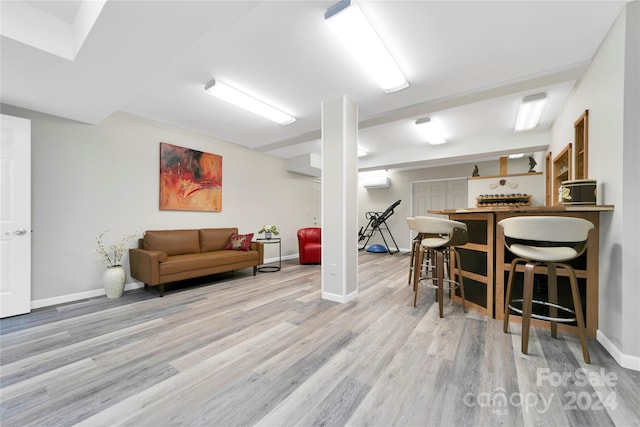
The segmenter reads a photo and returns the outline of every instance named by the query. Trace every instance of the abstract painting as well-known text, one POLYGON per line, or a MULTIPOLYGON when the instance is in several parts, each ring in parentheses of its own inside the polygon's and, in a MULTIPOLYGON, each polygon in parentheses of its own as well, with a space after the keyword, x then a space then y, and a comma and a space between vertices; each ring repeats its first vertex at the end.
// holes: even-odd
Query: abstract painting
POLYGON ((222 156, 216 155, 160 142, 160 210, 180 210, 221 212, 222 204, 222 156))

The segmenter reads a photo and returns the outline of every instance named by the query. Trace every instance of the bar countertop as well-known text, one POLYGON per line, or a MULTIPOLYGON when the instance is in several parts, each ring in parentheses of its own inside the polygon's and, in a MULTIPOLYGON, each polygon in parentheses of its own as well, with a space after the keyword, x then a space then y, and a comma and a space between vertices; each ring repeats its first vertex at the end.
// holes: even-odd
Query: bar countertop
POLYGON ((544 213, 551 213, 555 212, 559 213, 566 212, 595 212, 614 211, 614 205, 556 205, 554 206, 501 206, 483 207, 436 210, 429 210, 428 213, 433 214, 441 214, 445 215, 452 214, 476 213, 509 212, 544 213))
MULTIPOLYGON (((503 219, 518 216, 534 215, 555 216, 567 216, 583 218, 594 224, 594 229, 590 232, 586 250, 580 263, 573 263, 578 278, 581 296, 584 306, 587 334, 591 338, 595 338, 598 326, 599 286, 599 223, 601 212, 614 212, 614 205, 562 205, 546 206, 512 205, 510 206, 492 206, 455 209, 428 210, 429 214, 447 215, 451 219, 467 223, 470 239, 466 245, 461 246, 461 265, 465 265, 467 269, 461 269, 465 280, 465 289, 467 304, 480 312, 497 319, 504 319, 505 295, 507 276, 510 271, 512 258, 505 247, 505 241, 502 229, 496 225, 503 219)), ((575 325, 564 324, 560 326, 564 332, 577 333, 575 325)), ((561 293, 563 299, 568 296, 561 293)))

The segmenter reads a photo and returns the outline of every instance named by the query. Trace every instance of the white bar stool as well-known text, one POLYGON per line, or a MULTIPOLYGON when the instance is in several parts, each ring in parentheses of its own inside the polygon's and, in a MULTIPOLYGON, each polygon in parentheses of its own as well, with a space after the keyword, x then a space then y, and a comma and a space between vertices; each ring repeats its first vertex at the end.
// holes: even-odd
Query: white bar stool
POLYGON ((449 283, 448 290, 459 288, 462 300, 463 312, 467 312, 465 303, 463 277, 460 267, 460 257, 454 247, 466 244, 468 240, 467 227, 465 223, 433 217, 421 216, 415 216, 412 221, 416 231, 425 235, 434 235, 434 237, 426 237, 421 240, 414 262, 413 274, 414 282, 414 307, 416 307, 421 267, 424 261, 425 252, 430 252, 435 259, 434 266, 434 273, 430 287, 436 288, 436 294, 439 305, 439 316, 443 318, 443 294, 445 281, 449 283), (452 276, 445 280, 445 261, 453 263, 451 267, 455 278, 456 272, 459 278, 459 282, 454 281, 452 276))
POLYGON ((504 230, 505 246, 517 257, 511 263, 505 299, 503 331, 508 333, 509 310, 522 314, 522 337, 521 352, 527 355, 530 324, 531 318, 549 321, 552 337, 557 338, 557 322, 576 322, 584 359, 586 363, 590 363, 590 359, 587 344, 581 301, 574 269, 564 262, 577 258, 585 251, 589 231, 594 227, 592 223, 582 218, 551 216, 522 216, 503 219, 497 224, 504 230), (557 304, 557 276, 556 271, 558 267, 565 269, 569 274, 574 310, 557 304), (548 301, 533 300, 535 266, 546 266, 548 279, 548 301), (511 299, 513 279, 518 264, 525 264, 524 274, 523 299, 511 299), (532 313, 533 304, 549 307, 549 315, 532 313), (570 317, 558 317, 558 310, 569 313, 570 317), (522 310, 513 304, 522 302, 522 310))
MULTIPOLYGON (((412 238, 411 244, 408 282, 408 285, 411 285, 413 281, 414 264, 416 255, 418 253, 421 240, 426 236, 422 233, 417 232, 415 223, 415 219, 412 217, 407 217, 406 220, 408 228, 412 231, 414 231, 418 233, 412 238)), ((427 258, 425 262, 427 263, 427 267, 424 267, 424 265, 420 265, 419 275, 421 276, 423 271, 429 269, 428 265, 430 264, 430 258, 427 253, 427 258)))

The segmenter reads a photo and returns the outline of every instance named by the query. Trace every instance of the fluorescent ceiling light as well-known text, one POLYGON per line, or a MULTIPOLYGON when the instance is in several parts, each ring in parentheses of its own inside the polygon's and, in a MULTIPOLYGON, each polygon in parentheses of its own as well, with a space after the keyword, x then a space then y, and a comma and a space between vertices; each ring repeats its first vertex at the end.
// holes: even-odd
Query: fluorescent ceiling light
POLYGON ((428 118, 424 118, 416 121, 416 124, 418 128, 422 133, 425 138, 430 144, 435 145, 446 143, 446 140, 439 129, 436 124, 432 119, 428 118))
POLYGON ((394 92, 405 88, 410 85, 393 59, 391 55, 355 1, 349 0, 343 0, 327 10, 324 16, 325 21, 336 35, 346 46, 352 55, 360 61, 378 84, 386 93, 394 92))
POLYGON ((524 157, 524 153, 521 153, 517 154, 511 154, 507 157, 510 159, 515 159, 522 158, 524 157))
POLYGON ((524 97, 519 107, 514 130, 519 131, 527 130, 535 128, 538 124, 547 101, 546 93, 539 93, 537 94, 531 95, 524 97))
POLYGON ((235 89, 224 83, 216 80, 211 80, 205 87, 205 92, 211 95, 249 111, 273 121, 282 125, 287 125, 295 122, 296 118, 264 102, 235 89))

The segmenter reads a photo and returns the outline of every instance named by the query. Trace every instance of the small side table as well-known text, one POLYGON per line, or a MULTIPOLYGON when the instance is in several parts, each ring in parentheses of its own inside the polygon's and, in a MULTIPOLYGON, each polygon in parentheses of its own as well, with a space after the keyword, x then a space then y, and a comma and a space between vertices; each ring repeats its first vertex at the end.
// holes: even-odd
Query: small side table
POLYGON ((279 252, 277 265, 273 264, 274 265, 263 265, 258 267, 258 271, 263 272, 276 272, 281 270, 281 239, 279 238, 264 239, 264 238, 255 239, 261 242, 266 245, 273 244, 277 244, 278 246, 279 252))

